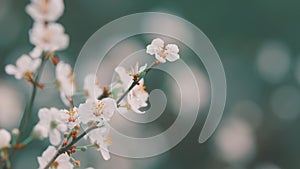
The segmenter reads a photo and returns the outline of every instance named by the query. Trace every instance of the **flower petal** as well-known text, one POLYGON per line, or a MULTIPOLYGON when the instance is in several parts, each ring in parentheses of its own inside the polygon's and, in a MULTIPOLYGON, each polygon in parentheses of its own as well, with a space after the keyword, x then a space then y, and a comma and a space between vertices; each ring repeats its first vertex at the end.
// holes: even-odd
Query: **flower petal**
POLYGON ((179 54, 175 53, 169 53, 166 55, 166 59, 171 62, 178 60, 180 58, 179 54))
POLYGON ((103 148, 100 148, 100 151, 104 160, 109 160, 110 158, 110 154, 108 150, 103 148))
POLYGON ((50 142, 52 145, 58 145, 59 144, 61 140, 61 136, 60 132, 56 129, 52 129, 54 130, 50 130, 49 136, 50 142))
POLYGON ((109 98, 106 98, 101 100, 104 104, 104 106, 103 111, 104 117, 106 120, 110 120, 113 115, 117 109, 116 101, 113 99, 109 98))
POLYGON ((153 40, 151 44, 152 45, 163 48, 164 46, 164 41, 162 39, 158 38, 157 38, 153 40))
POLYGON ((41 48, 37 47, 36 47, 28 54, 33 58, 37 58, 41 57, 43 50, 41 48))
POLYGON ((176 53, 180 52, 179 51, 179 49, 177 45, 175 44, 168 44, 166 47, 167 52, 176 53))
POLYGON ((6 73, 10 75, 13 75, 17 73, 17 69, 16 66, 15 66, 11 64, 10 64, 6 66, 5 69, 6 73))

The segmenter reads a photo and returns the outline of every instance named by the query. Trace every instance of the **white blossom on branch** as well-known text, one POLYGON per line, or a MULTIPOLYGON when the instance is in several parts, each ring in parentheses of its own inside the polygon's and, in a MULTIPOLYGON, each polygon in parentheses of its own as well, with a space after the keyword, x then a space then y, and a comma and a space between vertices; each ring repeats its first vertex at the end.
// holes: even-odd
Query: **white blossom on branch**
POLYGON ((111 118, 116 111, 117 113, 117 108, 116 101, 113 99, 109 98, 105 98, 101 100, 93 99, 88 99, 85 103, 81 104, 80 105, 78 109, 79 119, 83 124, 91 124, 102 125, 106 120, 106 122, 110 121, 111 118))
POLYGON ((64 10, 64 5, 63 0, 31 0, 31 2, 30 4, 26 6, 26 12, 37 22, 44 22, 46 21, 51 22, 55 21, 63 14, 64 10))
POLYGON ((29 32, 30 38, 30 42, 34 45, 45 51, 49 51, 54 52, 52 51, 62 50, 68 47, 69 43, 69 37, 68 35, 64 33, 64 28, 61 24, 57 23, 52 23, 44 24, 39 22, 35 22, 37 23, 34 23, 33 27, 29 32))
POLYGON ((180 58, 179 53, 178 55, 179 50, 178 46, 175 44, 169 44, 165 46, 163 40, 159 38, 157 38, 153 40, 150 45, 147 46, 146 53, 150 54, 151 55, 155 55, 155 57, 159 62, 163 63, 167 62, 165 61, 167 60, 171 62, 178 60, 180 58))
POLYGON ((62 139, 61 136, 62 135, 61 132, 63 132, 67 131, 67 123, 68 118, 67 114, 63 111, 56 108, 51 108, 49 109, 45 108, 41 108, 38 113, 39 121, 37 125, 38 126, 39 125, 43 126, 43 129, 40 135, 45 136, 47 132, 48 133, 47 136, 49 136, 50 143, 53 145, 58 145, 62 139))
MULTIPOLYGON (((51 169, 73 169, 74 167, 72 163, 70 161, 70 157, 66 154, 64 153, 60 155, 57 158, 50 166, 51 169)), ((44 169, 50 161, 55 155, 57 152, 56 148, 52 146, 49 146, 42 154, 42 156, 38 157, 39 169, 44 169)))
POLYGON ((39 59, 33 59, 29 56, 24 54, 16 61, 16 65, 12 65, 10 64, 5 67, 5 69, 6 73, 10 75, 14 75, 16 79, 20 79, 24 77, 28 80, 32 80, 32 77, 40 65, 41 64, 41 60, 39 59))
MULTIPOLYGON (((144 81, 143 79, 138 82, 138 83, 128 94, 125 100, 121 102, 121 105, 125 105, 125 109, 129 109, 137 113, 142 114, 146 112, 144 111, 139 110, 140 108, 148 106, 147 102, 149 95, 147 91, 145 89, 144 81)), ((134 80, 132 79, 137 78, 138 78, 139 74, 143 72, 146 69, 147 65, 145 65, 139 68, 137 64, 136 64, 134 68, 131 69, 131 72, 125 71, 127 70, 123 67, 118 67, 114 70, 117 72, 119 78, 119 82, 123 88, 123 92, 125 92, 130 86, 133 82, 134 80)), ((124 109, 122 106, 120 109, 122 112, 124 109)))

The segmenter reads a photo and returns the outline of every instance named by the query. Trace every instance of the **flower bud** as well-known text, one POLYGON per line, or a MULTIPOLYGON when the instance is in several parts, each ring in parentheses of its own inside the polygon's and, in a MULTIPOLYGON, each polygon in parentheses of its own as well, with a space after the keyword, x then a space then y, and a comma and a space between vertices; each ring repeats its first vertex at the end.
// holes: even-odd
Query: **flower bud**
POLYGON ((19 129, 15 128, 12 130, 12 134, 15 136, 19 136, 20 132, 19 129))

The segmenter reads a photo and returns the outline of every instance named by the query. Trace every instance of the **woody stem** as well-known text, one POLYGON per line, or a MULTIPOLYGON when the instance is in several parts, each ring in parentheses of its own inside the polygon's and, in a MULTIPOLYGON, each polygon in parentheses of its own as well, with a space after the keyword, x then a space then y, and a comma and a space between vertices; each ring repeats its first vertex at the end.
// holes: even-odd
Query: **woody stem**
POLYGON ((86 135, 91 131, 95 129, 103 127, 104 125, 101 126, 95 126, 91 127, 86 130, 80 135, 71 141, 68 145, 64 146, 63 146, 59 149, 55 155, 49 162, 45 167, 44 169, 48 169, 52 164, 54 161, 55 163, 56 158, 60 157, 58 156, 66 152, 71 149, 74 144, 75 144, 86 135))

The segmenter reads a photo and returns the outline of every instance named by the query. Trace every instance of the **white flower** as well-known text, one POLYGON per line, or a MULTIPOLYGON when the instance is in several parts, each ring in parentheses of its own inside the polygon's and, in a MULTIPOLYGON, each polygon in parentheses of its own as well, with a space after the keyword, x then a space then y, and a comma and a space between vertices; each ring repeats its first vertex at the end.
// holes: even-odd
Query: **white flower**
POLYGON ((41 60, 39 59, 32 59, 30 56, 26 55, 22 55, 16 62, 16 66, 12 65, 11 64, 6 66, 5 69, 6 73, 10 75, 14 75, 16 79, 20 79, 23 77, 28 78, 26 79, 31 79, 33 74, 34 74, 40 65, 41 64, 41 60))
POLYGON ((73 129, 76 126, 80 124, 80 122, 78 118, 79 117, 78 112, 78 108, 74 107, 70 110, 63 110, 66 114, 68 116, 67 120, 67 124, 69 129, 73 129))
POLYGON ((101 153, 104 159, 106 160, 110 159, 110 157, 108 147, 109 146, 111 145, 111 141, 109 135, 109 130, 108 121, 112 118, 113 114, 117 111, 117 106, 115 100, 114 100, 110 98, 105 98, 101 100, 93 99, 88 99, 85 103, 80 105, 79 108, 79 120, 84 124, 90 125, 91 124, 97 125, 102 127, 92 130, 88 135, 91 141, 91 143, 97 145, 97 151, 98 149, 101 153))
POLYGON ((93 99, 87 99, 87 100, 84 104, 80 104, 78 111, 79 117, 79 119, 82 123, 87 124, 92 122, 94 124, 102 125, 105 121, 109 121, 113 115, 117 110, 117 106, 115 100, 110 98, 105 98, 101 100, 93 99))
POLYGON ((146 107, 148 105, 147 102, 149 95, 147 91, 146 91, 144 86, 142 82, 141 84, 134 87, 128 95, 127 97, 127 101, 129 105, 128 105, 130 109, 137 113, 138 113, 142 114, 146 112, 144 111, 140 111, 139 108, 144 107, 146 107))
MULTIPOLYGON (((74 167, 70 161, 70 157, 66 154, 60 154, 55 161, 51 164, 50 168, 53 169, 73 169, 74 167)), ((44 169, 46 166, 55 155, 57 152, 56 148, 52 146, 49 146, 42 154, 42 156, 37 158, 38 160, 39 165, 39 169, 44 169)))
POLYGON ((106 124, 106 125, 100 128, 92 130, 89 134, 89 136, 91 143, 96 145, 97 146, 97 150, 101 152, 102 155, 105 160, 109 160, 110 158, 109 150, 108 147, 112 145, 112 142, 110 138, 108 124, 106 124))
MULTIPOLYGON (((129 92, 127 98, 126 96, 126 101, 120 102, 126 105, 126 109, 130 109, 135 112, 141 114, 146 112, 138 110, 142 107, 143 107, 147 106, 147 102, 149 95, 147 91, 145 90, 144 83, 143 79, 141 80, 140 80, 138 85, 137 85, 129 92)), ((118 67, 114 70, 118 73, 119 79, 119 80, 123 88, 123 92, 125 92, 133 82, 133 77, 131 76, 136 76, 142 72, 146 69, 147 65, 141 66, 143 67, 138 68, 138 66, 136 63, 135 68, 132 68, 131 72, 126 72, 125 68, 121 67, 118 67)), ((123 108, 120 108, 121 111, 123 111, 123 108)))
POLYGON ((67 126, 66 122, 68 118, 67 113, 66 115, 64 111, 53 108, 49 109, 45 108, 43 108, 38 111, 39 121, 38 125, 41 125, 45 127, 42 131, 40 135, 43 136, 44 136, 47 131, 48 134, 46 135, 49 135, 50 143, 54 145, 58 145, 60 143, 61 139, 61 133, 59 132, 64 132, 67 130, 67 126))
POLYGON ((151 55, 155 55, 155 57, 159 62, 163 63, 167 62, 165 61, 167 60, 171 62, 175 61, 180 58, 179 53, 178 55, 179 50, 178 46, 174 44, 169 44, 165 46, 164 47, 164 42, 162 39, 158 38, 157 38, 153 40, 151 44, 147 46, 146 53, 150 54, 151 55))
POLYGON ((4 129, 0 129, 0 150, 2 149, 10 146, 11 137, 10 133, 6 130, 4 129))
POLYGON ((86 76, 84 80, 84 85, 83 89, 87 98, 91 98, 95 99, 99 97, 103 92, 103 90, 100 86, 100 82, 96 79, 96 75, 92 74, 90 74, 86 76))
POLYGON ((34 49, 28 54, 33 58, 37 58, 41 57, 41 56, 43 52, 43 50, 42 49, 38 47, 34 47, 34 49))
POLYGON ((64 9, 64 5, 63 0, 31 0, 31 4, 27 5, 26 7, 26 11, 34 20, 38 22, 50 21, 56 21, 63 13, 64 9))
POLYGON ((71 97, 76 89, 74 77, 74 74, 70 65, 65 63, 62 61, 60 61, 56 66, 56 78, 58 86, 59 90, 60 88, 61 97, 62 101, 68 106, 69 106, 69 101, 68 103, 67 97, 71 97))
POLYGON ((49 24, 45 25, 42 23, 35 23, 29 33, 30 37, 30 41, 31 43, 45 51, 53 51, 62 50, 68 47, 69 43, 69 37, 68 35, 64 33, 64 28, 61 24, 55 23, 47 23, 49 24))

